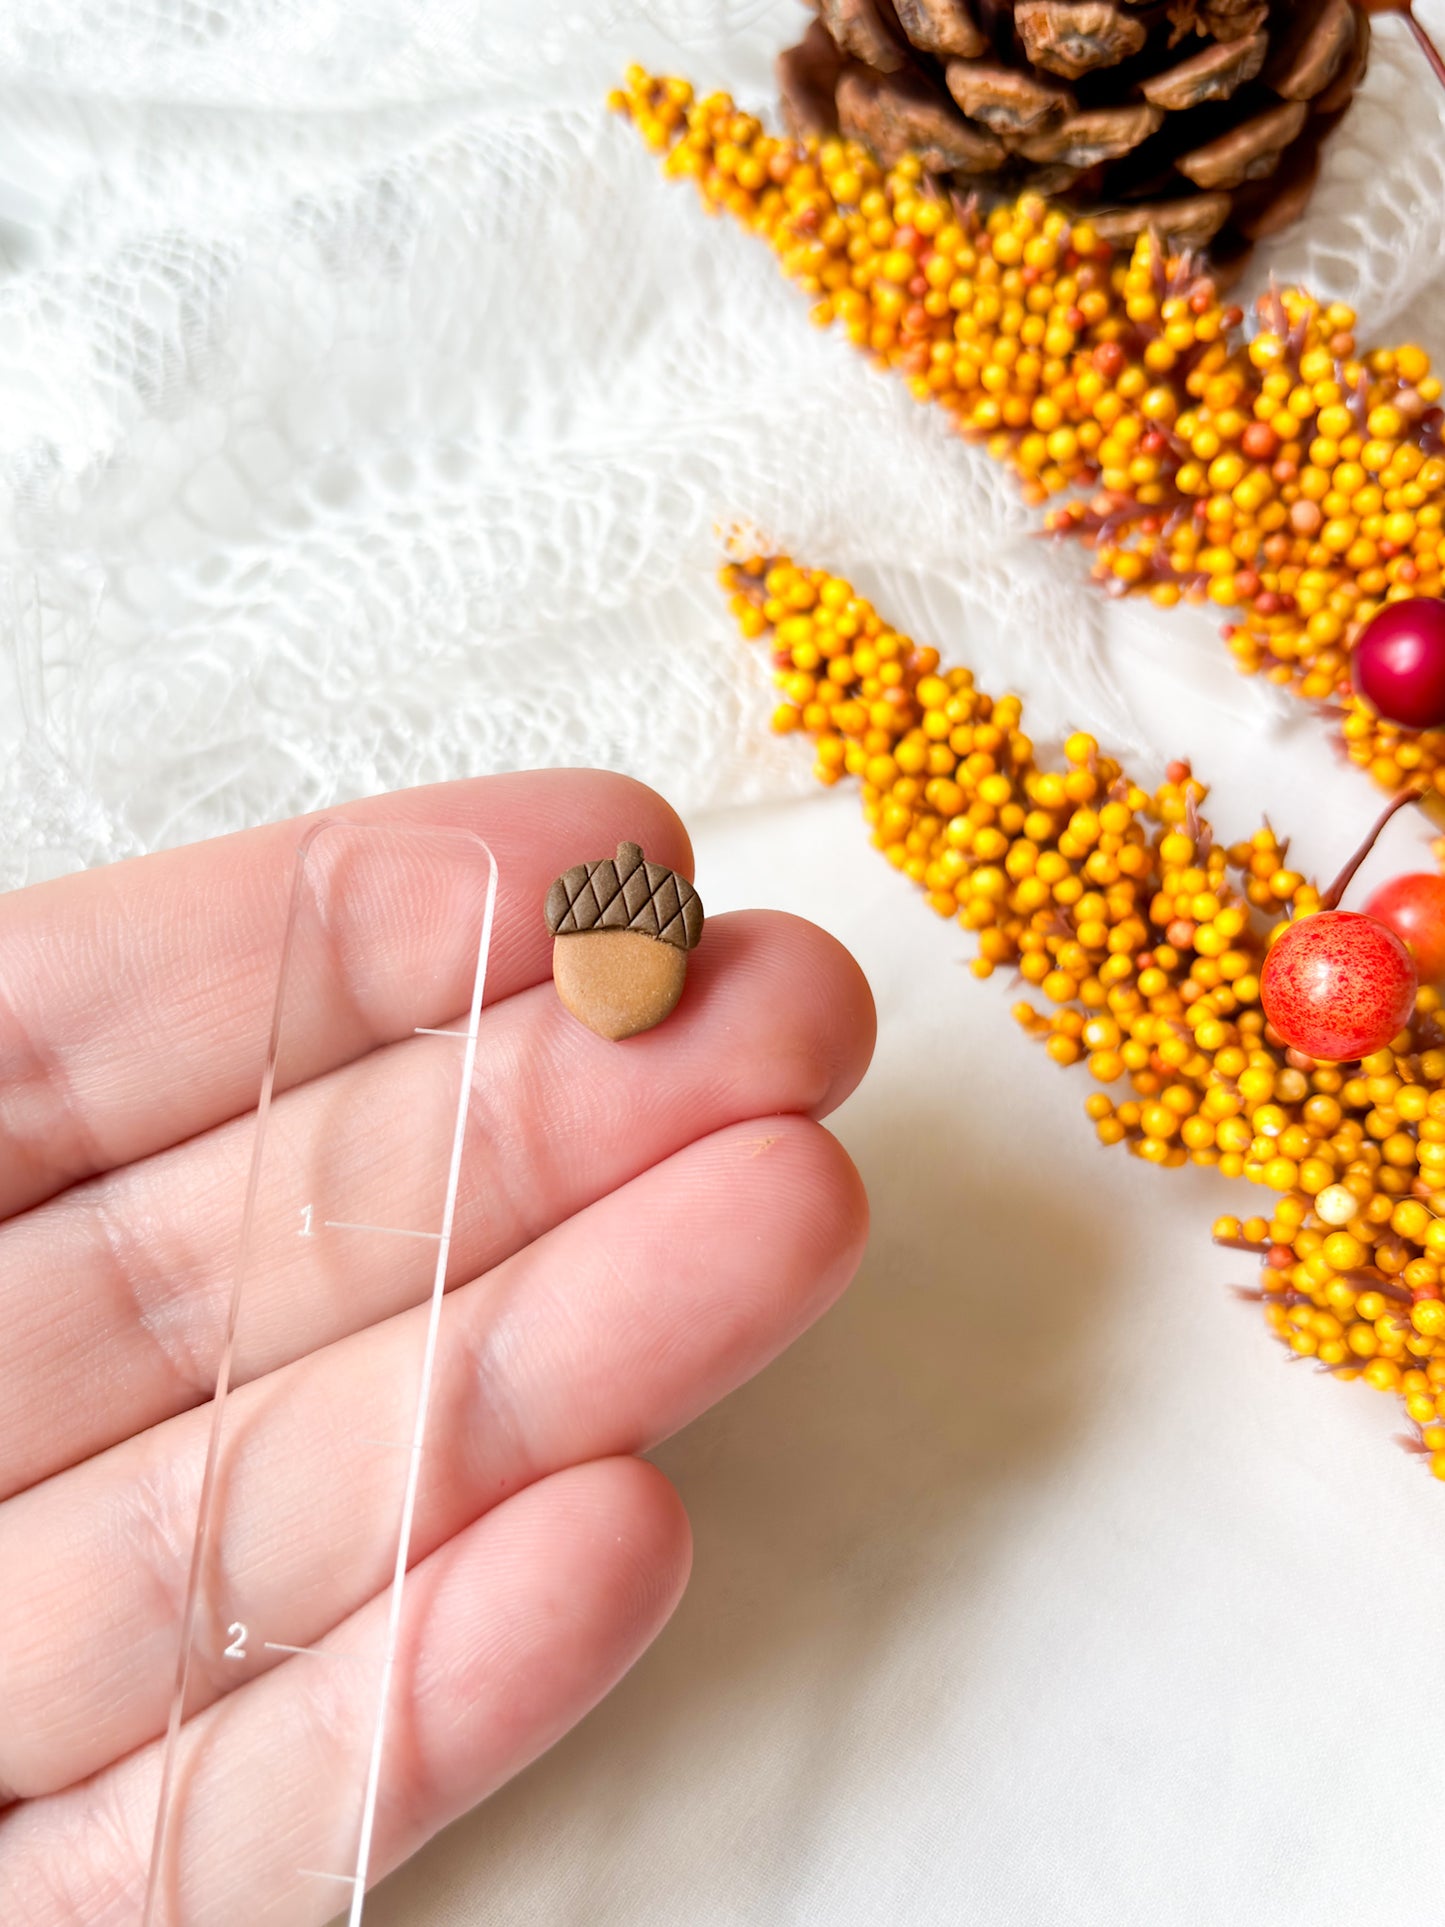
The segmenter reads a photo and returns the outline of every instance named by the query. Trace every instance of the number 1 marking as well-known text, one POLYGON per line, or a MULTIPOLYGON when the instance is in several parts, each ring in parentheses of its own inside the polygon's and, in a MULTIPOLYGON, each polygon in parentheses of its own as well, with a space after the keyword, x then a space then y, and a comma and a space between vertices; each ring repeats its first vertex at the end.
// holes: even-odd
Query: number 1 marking
POLYGON ((302 1208, 303 1226, 297 1235, 304 1236, 313 1236, 313 1215, 314 1207, 311 1203, 302 1208))
POLYGON ((224 1657, 236 1660, 246 1659, 245 1643, 247 1638, 247 1628, 242 1622, 233 1622, 226 1629, 231 1642, 224 1648, 224 1657))

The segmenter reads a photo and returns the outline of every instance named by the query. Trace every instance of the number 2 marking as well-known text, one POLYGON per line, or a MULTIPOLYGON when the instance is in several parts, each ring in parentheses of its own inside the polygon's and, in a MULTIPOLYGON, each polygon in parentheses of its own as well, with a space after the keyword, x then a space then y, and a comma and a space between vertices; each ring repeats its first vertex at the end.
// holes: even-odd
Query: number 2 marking
POLYGON ((300 1210, 303 1218, 303 1225, 297 1235, 304 1236, 313 1236, 313 1212, 314 1208, 312 1204, 308 1204, 300 1210))
POLYGON ((245 1644, 247 1637, 247 1628, 242 1622, 233 1622, 226 1629, 231 1642, 224 1648, 224 1656, 230 1659, 242 1660, 246 1658, 245 1644))

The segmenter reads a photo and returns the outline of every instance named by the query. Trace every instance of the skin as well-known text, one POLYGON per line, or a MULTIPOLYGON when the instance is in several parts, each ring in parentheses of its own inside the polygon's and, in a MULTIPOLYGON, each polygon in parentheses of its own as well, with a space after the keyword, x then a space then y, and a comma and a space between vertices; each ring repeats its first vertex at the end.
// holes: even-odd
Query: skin
MULTIPOLYGON (((587 1032, 558 1002, 540 904, 553 875, 626 837, 691 876, 687 834, 661 798, 614 775, 561 771, 484 779, 382 798, 334 813, 376 823, 467 827, 489 841, 501 878, 470 1123, 371 1868, 377 1879, 551 1745, 618 1680, 664 1624, 686 1583, 691 1542, 680 1498, 641 1454, 755 1373, 826 1309, 858 1266, 867 1207, 854 1167, 819 1122, 861 1078, 873 1045, 874 1009, 861 972, 836 942, 801 920, 759 911, 710 918, 677 1010, 656 1031, 616 1046, 587 1032)), ((231 1284, 214 1213, 236 1209, 299 825, 290 823, 60 881, 0 899, 0 1711, 0 1919, 40 1927, 133 1927, 141 1909, 207 1416, 203 1352, 177 1337, 215 1318, 231 1284)), ((357 1420, 406 1432, 396 1386, 412 1383, 430 1260, 399 1240, 316 1307, 289 1301, 284 1249, 262 1250, 246 1290, 256 1313, 233 1410, 245 1433, 244 1472, 228 1495, 228 1545, 251 1548, 236 1613, 294 1629, 294 1642, 354 1656, 380 1637, 387 1573, 375 1554, 376 1462, 351 1447, 357 1420), (317 1441, 341 1441, 318 1476, 317 1441)), ((301 1926, 334 1916, 338 1889, 298 1878, 297 1867, 337 1865, 335 1789, 357 1783, 370 1728, 340 1666, 306 1653, 205 1679, 187 1730, 186 1801, 164 1921, 301 1926)), ((337 1155, 337 1119, 358 1135, 340 1148, 364 1161, 367 1133, 413 1115, 431 1071, 424 945, 442 907, 413 876, 393 969, 380 984, 356 977, 354 1010, 315 1012, 310 1076, 276 1100, 289 1154, 304 1177, 337 1155)), ((386 1208, 395 1224, 425 1222, 428 1201, 408 1196, 404 1160, 386 1208)), ((359 952, 344 903, 332 934, 342 959, 359 952)))

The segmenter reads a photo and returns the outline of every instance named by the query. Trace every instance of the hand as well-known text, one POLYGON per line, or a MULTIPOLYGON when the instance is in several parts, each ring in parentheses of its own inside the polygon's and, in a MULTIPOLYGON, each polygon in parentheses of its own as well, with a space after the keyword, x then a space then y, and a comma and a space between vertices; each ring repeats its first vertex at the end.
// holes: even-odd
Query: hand
MULTIPOLYGON (((559 1006, 540 906, 552 876, 631 837, 658 861, 692 874, 686 832, 657 796, 617 776, 562 772, 490 778, 381 799, 336 813, 365 821, 475 829, 497 854, 500 888, 469 1135, 453 1246, 370 1872, 377 1879, 557 1739, 623 1675, 670 1615, 688 1576, 689 1530, 678 1495, 640 1454, 756 1372, 827 1307, 857 1267, 866 1205, 850 1161, 818 1122, 862 1076, 874 1036, 869 990, 847 953, 811 925, 771 912, 710 918, 679 1008, 659 1029, 619 1046, 594 1038, 559 1006)), ((0 1917, 12 1927, 134 1927, 141 1911, 215 1370, 282 925, 299 832, 289 823, 45 885, 0 900, 0 1917)), ((249 1548, 234 1614, 261 1623, 281 1600, 305 1641, 344 1652, 375 1640, 394 1540, 368 1511, 375 1463, 354 1441, 383 1422, 398 1378, 410 1383, 431 1268, 400 1239, 359 1285, 278 1321, 263 1367, 232 1391, 226 1419, 245 1426, 244 1469, 228 1496, 227 1543, 249 1548)), ((258 1655, 192 1719, 166 1927, 322 1923, 349 1897, 296 1870, 327 1866, 339 1785, 356 1781, 375 1703, 315 1655, 258 1655)), ((393 1127, 406 1102, 345 1106, 364 1078, 400 1093, 439 1046, 420 1036, 428 903, 416 901, 395 941, 419 953, 366 1015, 383 1048, 360 1058, 353 1033, 319 1034, 314 1078, 277 1097, 271 1122, 305 1176, 334 1156, 338 1116, 393 1127)), ((390 1196, 391 1223, 418 1222, 421 1202, 390 1196)), ((268 1303, 265 1252, 246 1291, 268 1303)), ((360 942, 342 901, 337 947, 360 942)))

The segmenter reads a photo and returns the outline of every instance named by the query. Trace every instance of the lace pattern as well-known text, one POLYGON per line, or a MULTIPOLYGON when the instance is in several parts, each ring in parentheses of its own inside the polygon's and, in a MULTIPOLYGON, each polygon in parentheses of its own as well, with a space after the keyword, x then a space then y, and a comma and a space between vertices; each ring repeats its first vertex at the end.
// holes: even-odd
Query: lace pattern
MULTIPOLYGON (((771 60, 801 23, 793 0, 575 0, 539 26, 524 0, 377 0, 360 12, 329 1, 54 0, 0 25, 0 886, 393 787, 525 764, 593 762, 634 771, 692 810, 801 793, 807 773, 765 730, 767 663, 739 647, 712 581, 721 529, 743 521, 774 545, 845 568, 910 626, 1025 691, 1045 727, 1080 722, 1141 751, 1108 646, 1113 609, 1082 587, 1083 560, 1045 545, 1005 479, 839 340, 817 334, 763 250, 663 182, 633 134, 601 111, 604 91, 633 56, 768 104, 771 60)), ((1255 266, 1357 303, 1375 340, 1412 330, 1438 351, 1445 165, 1439 94, 1398 20, 1382 18, 1367 86, 1333 145, 1308 219, 1255 266)), ((1184 681, 1207 617, 1179 613, 1158 626, 1184 681)))

